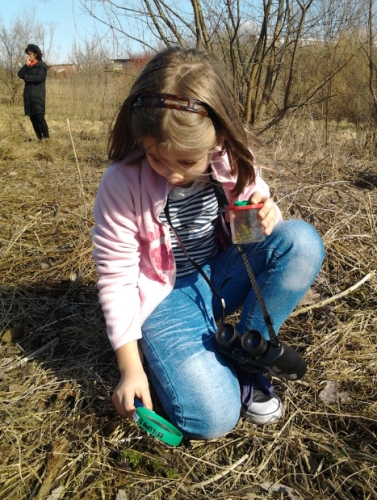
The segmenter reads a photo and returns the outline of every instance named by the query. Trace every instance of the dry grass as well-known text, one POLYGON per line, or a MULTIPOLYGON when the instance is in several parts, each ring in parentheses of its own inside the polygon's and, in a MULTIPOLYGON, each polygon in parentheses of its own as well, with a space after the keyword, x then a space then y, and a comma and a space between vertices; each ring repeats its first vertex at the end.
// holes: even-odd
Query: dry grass
MULTIPOLYGON (((77 166, 66 122, 49 120, 53 139, 48 143, 27 142, 32 130, 18 108, 10 136, 7 109, 0 110, 4 138, 0 143, 0 258, 1 298, 0 389, 1 393, 0 434, 2 465, 0 471, 0 499, 46 499, 53 489, 57 499, 113 499, 126 492, 128 500, 155 499, 377 499, 377 406, 376 402, 377 352, 376 277, 370 279, 351 294, 326 306, 289 319, 280 333, 283 339, 304 354, 310 370, 302 381, 288 384, 275 381, 285 405, 285 419, 270 427, 257 427, 242 419, 232 433, 212 441, 185 441, 175 450, 149 437, 132 422, 118 417, 109 398, 118 378, 115 359, 106 339, 104 322, 97 300, 90 234, 93 202, 98 182, 106 166, 105 148, 106 126, 99 122, 85 122, 71 117, 71 125, 79 162, 77 166), (330 380, 338 384, 333 403, 324 403, 319 396, 330 380)), ((361 137, 352 131, 333 132, 327 146, 323 146, 322 125, 304 117, 280 124, 266 139, 269 159, 281 173, 265 171, 286 217, 302 218, 315 225, 323 237, 328 256, 314 287, 309 302, 330 297, 348 288, 376 267, 377 168, 361 137)))

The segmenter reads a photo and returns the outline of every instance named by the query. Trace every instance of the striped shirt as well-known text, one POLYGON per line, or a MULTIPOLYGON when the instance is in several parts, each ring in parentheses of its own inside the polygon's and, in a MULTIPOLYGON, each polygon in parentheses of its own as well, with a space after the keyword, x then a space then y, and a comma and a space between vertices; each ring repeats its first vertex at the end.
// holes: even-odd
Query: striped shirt
MULTIPOLYGON (((196 181, 189 187, 174 186, 169 194, 168 203, 170 219, 173 226, 184 246, 188 254, 197 264, 202 265, 211 257, 217 253, 218 248, 215 224, 219 214, 219 209, 215 192, 211 184, 201 181, 196 181)), ((194 267, 185 255, 175 237, 174 233, 170 230, 172 249, 176 264, 177 273, 177 277, 188 275, 195 271, 194 267)), ((160 221, 167 224, 167 220, 164 210, 160 215, 160 221)))

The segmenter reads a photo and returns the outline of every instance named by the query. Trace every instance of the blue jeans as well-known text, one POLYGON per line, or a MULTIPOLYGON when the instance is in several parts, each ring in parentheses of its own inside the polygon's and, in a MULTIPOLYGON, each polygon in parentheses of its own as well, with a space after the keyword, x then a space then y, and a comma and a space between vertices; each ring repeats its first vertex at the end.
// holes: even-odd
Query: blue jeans
MULTIPOLYGON (((158 396, 172 422, 187 436, 201 439, 217 437, 231 430, 236 424, 240 416, 241 400, 239 383, 231 363, 217 352, 214 341, 216 322, 221 316, 221 304, 199 272, 177 279, 173 291, 158 306, 142 325, 141 347, 149 365, 151 379, 158 396)), ((245 245, 245 251, 261 290, 276 332, 294 309, 311 285, 318 273, 325 255, 322 241, 313 227, 302 221, 292 220, 278 223, 275 227, 273 233, 262 242, 245 245)), ((237 328, 241 335, 245 330, 256 329, 269 338, 260 308, 257 302, 241 254, 232 244, 228 249, 212 258, 203 268, 217 290, 226 278, 232 277, 220 292, 226 303, 226 315, 242 308, 242 313, 237 328)))

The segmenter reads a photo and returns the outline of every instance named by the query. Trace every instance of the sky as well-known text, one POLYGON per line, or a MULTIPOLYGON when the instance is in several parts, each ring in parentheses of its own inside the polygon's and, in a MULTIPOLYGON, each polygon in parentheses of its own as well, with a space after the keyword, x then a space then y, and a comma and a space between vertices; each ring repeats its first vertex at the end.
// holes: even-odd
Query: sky
POLYGON ((5 26, 9 26, 15 16, 21 13, 25 8, 30 9, 35 11, 37 20, 44 24, 53 22, 57 25, 53 41, 53 60, 49 63, 66 63, 70 61, 68 55, 71 51, 73 42, 76 41, 77 46, 85 38, 90 40, 95 30, 94 20, 89 16, 82 13, 79 0, 0 0, 0 16, 5 26))

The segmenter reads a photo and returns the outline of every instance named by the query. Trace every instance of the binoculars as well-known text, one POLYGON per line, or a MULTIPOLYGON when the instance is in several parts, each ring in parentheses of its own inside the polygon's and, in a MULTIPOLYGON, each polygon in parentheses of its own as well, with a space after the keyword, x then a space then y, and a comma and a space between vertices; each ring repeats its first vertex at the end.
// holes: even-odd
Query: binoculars
POLYGON ((248 372, 260 371, 263 373, 269 373, 274 376, 280 378, 284 378, 292 381, 300 379, 303 377, 307 369, 305 360, 292 348, 276 340, 276 344, 269 341, 258 330, 248 330, 241 336, 234 326, 224 322, 218 329, 215 336, 215 340, 218 351, 227 357, 238 363, 241 368, 248 372))

